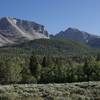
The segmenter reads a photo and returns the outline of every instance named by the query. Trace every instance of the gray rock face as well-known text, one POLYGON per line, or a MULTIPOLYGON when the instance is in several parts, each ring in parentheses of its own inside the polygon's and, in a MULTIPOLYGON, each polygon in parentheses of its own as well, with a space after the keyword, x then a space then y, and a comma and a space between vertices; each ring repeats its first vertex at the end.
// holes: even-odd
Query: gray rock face
POLYGON ((24 20, 16 19, 17 18, 3 17, 5 18, 1 18, 0 21, 0 46, 3 46, 9 44, 14 44, 30 40, 38 39, 43 38, 49 39, 49 37, 48 33, 45 29, 43 25, 38 24, 34 22, 24 20))
POLYGON ((98 36, 93 35, 86 32, 84 32, 74 28, 68 28, 67 30, 59 32, 55 37, 58 38, 62 38, 72 40, 79 41, 85 43, 87 43, 91 40, 98 38, 98 36))

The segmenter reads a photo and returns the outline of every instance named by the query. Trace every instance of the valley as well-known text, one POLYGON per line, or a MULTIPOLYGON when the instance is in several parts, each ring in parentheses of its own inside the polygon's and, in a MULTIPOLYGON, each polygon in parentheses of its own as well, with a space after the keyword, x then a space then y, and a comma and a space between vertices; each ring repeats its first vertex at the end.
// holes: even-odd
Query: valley
POLYGON ((8 17, 5 17, 0 19, 0 100, 99 100, 100 98, 99 88, 100 80, 100 47, 99 40, 100 42, 100 37, 80 30, 75 28, 69 28, 56 34, 57 35, 50 35, 50 33, 46 30, 44 26, 35 22, 31 21, 8 17))

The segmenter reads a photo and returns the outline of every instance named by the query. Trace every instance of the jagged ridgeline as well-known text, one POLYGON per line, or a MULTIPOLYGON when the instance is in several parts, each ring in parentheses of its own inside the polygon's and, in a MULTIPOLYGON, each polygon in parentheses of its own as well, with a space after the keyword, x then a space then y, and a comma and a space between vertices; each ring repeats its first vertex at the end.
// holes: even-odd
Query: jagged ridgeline
POLYGON ((24 20, 8 17, 4 17, 0 19, 0 46, 3 46, 11 44, 16 44, 27 41, 37 39, 43 38, 47 38, 48 40, 49 36, 48 33, 43 25, 41 25, 31 21, 24 20))
MULTIPOLYGON (((1 46, 0 53, 2 55, 29 55, 33 50, 36 54, 43 55, 63 56, 72 55, 83 55, 92 54, 97 50, 95 50, 91 47, 95 47, 95 43, 93 42, 94 38, 96 41, 97 39, 100 40, 100 39, 98 36, 92 35, 86 32, 84 32, 74 28, 68 28, 67 30, 59 32, 59 33, 54 36, 50 37, 48 32, 43 25, 37 23, 32 21, 23 20, 15 18, 8 17, 4 17, 0 19, 0 48, 1 46)), ((97 45, 96 48, 98 45, 97 43, 97 45)))
POLYGON ((96 55, 98 51, 90 46, 88 44, 91 39, 96 39, 99 37, 89 35, 88 33, 85 33, 75 29, 68 29, 67 32, 63 33, 60 37, 56 35, 49 38, 48 32, 45 30, 44 26, 33 22, 18 19, 6 17, 7 18, 2 18, 0 24, 0 47, 0 84, 9 84, 14 83, 12 84, 19 83, 23 84, 28 83, 28 84, 33 83, 59 83, 74 82, 87 81, 92 80, 90 81, 100 80, 98 77, 100 76, 99 68, 100 54, 98 56, 96 55), (65 34, 70 34, 68 39, 68 35, 65 34), (98 72, 94 74, 93 75, 94 72, 98 72))

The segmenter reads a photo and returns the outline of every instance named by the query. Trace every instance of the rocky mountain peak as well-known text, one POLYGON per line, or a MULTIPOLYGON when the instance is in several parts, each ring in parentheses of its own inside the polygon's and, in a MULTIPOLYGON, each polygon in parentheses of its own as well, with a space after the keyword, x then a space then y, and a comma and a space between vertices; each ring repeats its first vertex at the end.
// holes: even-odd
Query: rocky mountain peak
POLYGON ((4 17, 0 19, 0 46, 6 45, 9 44, 14 44, 22 42, 31 40, 38 39, 42 38, 49 39, 49 37, 48 33, 43 25, 37 23, 32 21, 24 20, 19 19, 10 17, 4 17))
POLYGON ((76 28, 68 27, 70 28, 68 28, 64 31, 60 32, 55 35, 56 38, 64 38, 65 39, 77 41, 85 43, 89 42, 89 41, 94 39, 99 37, 95 35, 93 35, 91 34, 80 30, 76 28))
POLYGON ((64 31, 81 31, 79 29, 70 27, 66 30, 64 31))

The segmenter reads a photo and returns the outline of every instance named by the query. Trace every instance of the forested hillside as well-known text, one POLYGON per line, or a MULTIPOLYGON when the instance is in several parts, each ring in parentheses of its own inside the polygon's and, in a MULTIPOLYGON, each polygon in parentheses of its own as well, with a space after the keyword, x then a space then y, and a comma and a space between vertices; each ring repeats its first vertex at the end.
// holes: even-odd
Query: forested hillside
POLYGON ((70 55, 74 56, 75 55, 77 56, 91 54, 97 53, 96 50, 97 49, 94 49, 86 45, 85 44, 70 40, 56 39, 36 39, 38 40, 34 40, 27 42, 25 42, 21 44, 9 46, 3 47, 0 48, 0 54, 3 55, 3 54, 6 55, 30 55, 33 50, 36 54, 41 55, 45 55, 60 56, 66 56, 70 55))
POLYGON ((99 52, 93 51, 93 49, 92 49, 86 45, 72 41, 58 40, 53 40, 55 39, 49 40, 39 39, 41 40, 36 40, 20 44, 19 45, 0 48, 0 84, 22 83, 59 83, 87 81, 91 80, 92 81, 98 81, 100 80, 99 75, 100 77, 100 56, 99 52))

